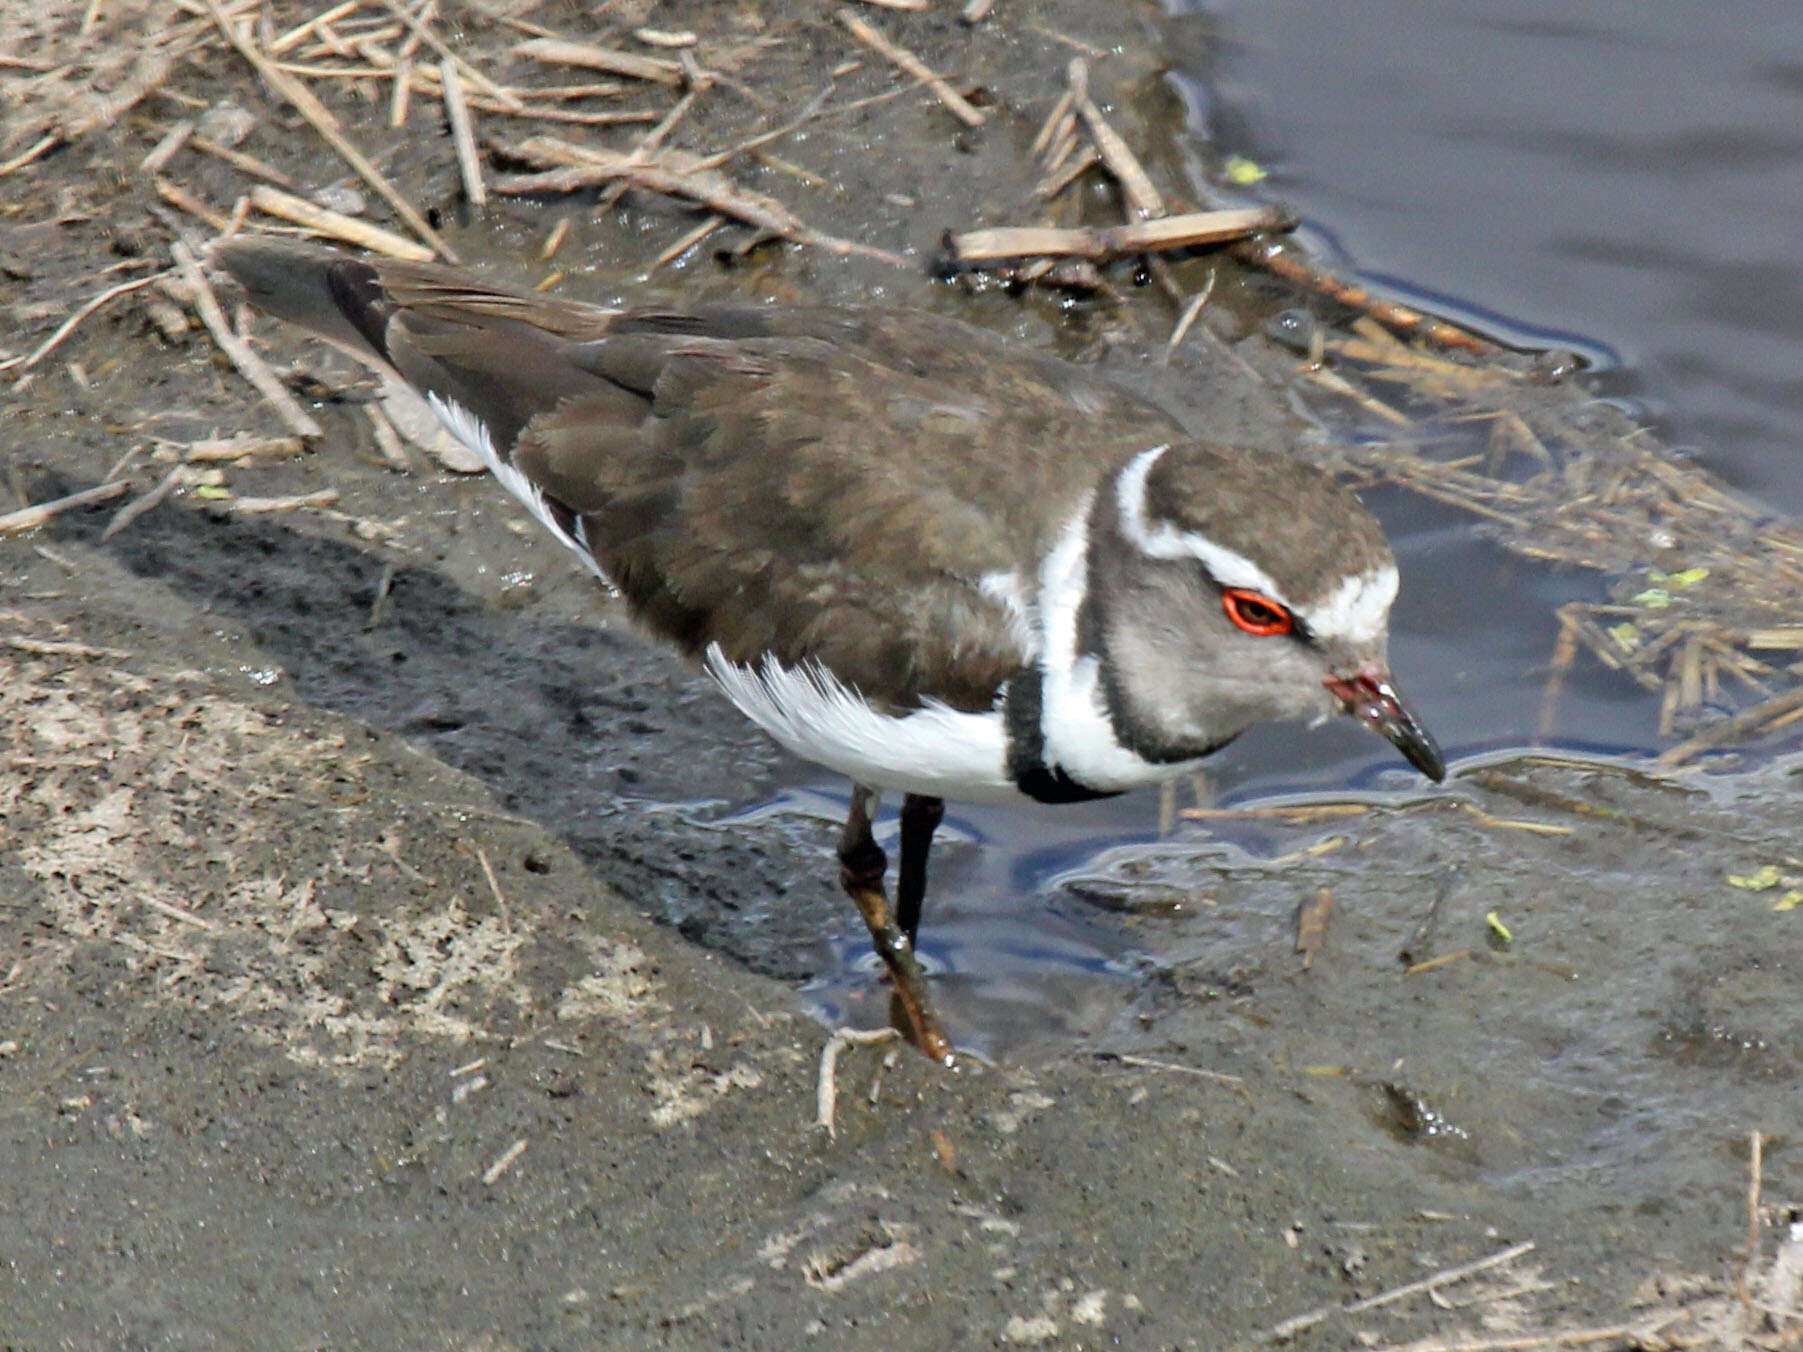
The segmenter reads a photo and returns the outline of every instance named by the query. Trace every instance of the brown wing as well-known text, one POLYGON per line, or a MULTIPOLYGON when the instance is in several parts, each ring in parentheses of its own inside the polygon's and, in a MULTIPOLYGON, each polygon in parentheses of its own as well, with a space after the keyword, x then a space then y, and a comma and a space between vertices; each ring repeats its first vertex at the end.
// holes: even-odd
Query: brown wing
POLYGON ((643 622, 696 657, 712 642, 734 661, 817 659, 869 697, 902 709, 930 696, 964 709, 986 709, 1023 657, 1004 610, 976 585, 985 574, 1031 569, 1044 529, 1055 528, 1104 472, 1130 453, 1177 433, 1170 418, 1119 387, 948 318, 845 308, 705 307, 688 313, 614 312, 497 291, 435 267, 327 259, 307 286, 329 292, 330 304, 292 300, 294 258, 272 266, 261 244, 232 244, 215 255, 265 307, 322 332, 348 346, 365 345, 421 389, 466 406, 490 429, 498 450, 565 514, 643 622))

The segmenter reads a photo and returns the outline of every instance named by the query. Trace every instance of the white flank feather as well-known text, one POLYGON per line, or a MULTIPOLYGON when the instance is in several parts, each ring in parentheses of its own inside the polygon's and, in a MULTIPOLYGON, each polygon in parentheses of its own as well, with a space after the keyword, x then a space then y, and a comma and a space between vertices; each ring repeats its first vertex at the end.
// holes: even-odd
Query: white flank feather
POLYGON ((881 713, 817 662, 790 669, 767 657, 756 667, 729 662, 717 645, 709 645, 704 664, 732 703, 748 718, 791 753, 844 774, 869 787, 931 796, 983 801, 1018 799, 1020 793, 1006 771, 1006 741, 1001 712, 967 713, 933 700, 901 717, 881 713))
POLYGON ((581 534, 580 519, 575 534, 561 527, 549 509, 543 491, 514 466, 499 455, 488 427, 469 409, 434 392, 426 392, 426 401, 442 423, 458 440, 481 456, 493 476, 514 496, 562 543, 578 556, 595 576, 611 588, 611 584, 581 534))

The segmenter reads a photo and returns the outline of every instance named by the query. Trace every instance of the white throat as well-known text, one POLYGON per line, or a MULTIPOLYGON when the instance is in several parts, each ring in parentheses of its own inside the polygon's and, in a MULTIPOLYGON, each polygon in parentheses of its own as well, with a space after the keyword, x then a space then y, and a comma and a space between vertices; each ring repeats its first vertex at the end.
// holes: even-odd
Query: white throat
POLYGON ((1060 531, 1059 539, 1040 565, 1037 612, 1041 626, 1040 652, 1042 757, 1048 769, 1060 770, 1085 788, 1105 792, 1124 790, 1169 778, 1190 768, 1195 762, 1151 763, 1121 742, 1110 716, 1101 683, 1100 658, 1079 651, 1079 618, 1089 588, 1088 561, 1092 497, 1087 495, 1060 531))

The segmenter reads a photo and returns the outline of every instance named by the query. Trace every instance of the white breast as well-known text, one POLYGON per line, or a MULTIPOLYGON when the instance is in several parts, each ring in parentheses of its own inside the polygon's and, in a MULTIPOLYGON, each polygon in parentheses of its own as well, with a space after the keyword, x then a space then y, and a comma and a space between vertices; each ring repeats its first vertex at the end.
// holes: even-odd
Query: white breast
POLYGON ((767 658, 755 667, 733 663, 713 644, 706 653, 706 667, 735 706, 783 747, 799 757, 826 766, 872 788, 971 801, 1016 801, 1022 796, 1006 772, 1006 740, 1001 712, 967 713, 932 700, 902 717, 883 714, 816 662, 791 669, 767 658))

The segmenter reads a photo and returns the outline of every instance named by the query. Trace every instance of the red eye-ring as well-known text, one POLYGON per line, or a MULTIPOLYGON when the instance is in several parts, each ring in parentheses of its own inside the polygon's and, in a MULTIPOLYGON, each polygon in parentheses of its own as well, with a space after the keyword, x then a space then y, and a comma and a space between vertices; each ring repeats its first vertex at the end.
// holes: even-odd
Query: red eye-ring
POLYGON ((1228 618, 1243 631, 1258 636, 1271 636, 1289 633, 1293 626, 1293 619, 1289 609, 1255 591, 1239 588, 1225 588, 1222 593, 1222 604, 1228 618))

